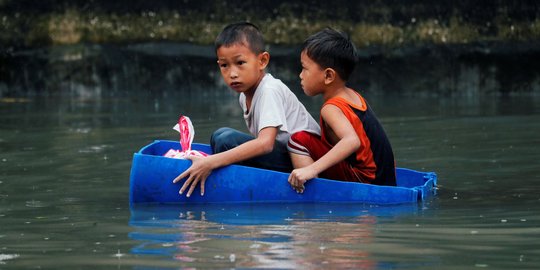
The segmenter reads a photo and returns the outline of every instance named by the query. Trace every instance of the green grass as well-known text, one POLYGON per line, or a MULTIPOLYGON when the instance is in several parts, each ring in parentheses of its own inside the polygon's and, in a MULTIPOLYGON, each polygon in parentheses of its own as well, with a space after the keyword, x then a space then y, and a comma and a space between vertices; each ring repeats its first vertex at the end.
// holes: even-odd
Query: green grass
MULTIPOLYGON (((4 46, 27 47, 50 45, 86 43, 124 43, 158 41, 188 42, 199 44, 212 44, 215 37, 227 22, 209 18, 200 14, 180 15, 174 12, 145 12, 138 14, 93 13, 87 14, 71 8, 61 13, 55 13, 30 17, 20 14, 0 14, 0 41, 4 46)), ((398 25, 385 22, 377 23, 361 21, 357 22, 342 20, 314 19, 306 17, 300 17, 285 13, 271 19, 250 19, 250 15, 236 20, 249 20, 260 26, 268 42, 272 44, 299 44, 309 35, 327 26, 331 26, 349 33, 352 39, 359 48, 371 46, 393 47, 418 44, 465 44, 473 42, 494 41, 522 41, 527 42, 540 40, 540 20, 528 21, 508 21, 502 16, 496 17, 491 21, 481 25, 470 23, 457 16, 451 17, 442 22, 432 18, 413 20, 398 25), (486 31, 487 27, 492 31, 486 31)))

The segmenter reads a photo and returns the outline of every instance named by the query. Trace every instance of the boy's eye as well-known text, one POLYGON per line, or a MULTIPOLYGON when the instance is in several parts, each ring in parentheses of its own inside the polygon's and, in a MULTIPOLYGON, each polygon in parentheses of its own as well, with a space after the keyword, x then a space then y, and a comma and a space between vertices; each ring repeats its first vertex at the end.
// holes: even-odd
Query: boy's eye
POLYGON ((242 65, 246 63, 246 61, 238 61, 237 63, 238 65, 242 65))
POLYGON ((218 65, 222 68, 226 68, 227 66, 227 64, 223 63, 222 63, 218 65))

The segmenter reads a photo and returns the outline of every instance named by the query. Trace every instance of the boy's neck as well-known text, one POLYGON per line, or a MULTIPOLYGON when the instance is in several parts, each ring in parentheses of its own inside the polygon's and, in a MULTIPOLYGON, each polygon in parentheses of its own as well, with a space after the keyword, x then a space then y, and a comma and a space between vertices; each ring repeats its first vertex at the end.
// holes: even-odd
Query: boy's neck
POLYGON ((244 96, 245 95, 247 99, 251 100, 253 97, 256 91, 262 80, 265 76, 266 75, 265 71, 263 71, 257 81, 249 90, 244 92, 244 96))
POLYGON ((323 91, 323 97, 324 101, 326 101, 334 97, 346 95, 348 87, 343 83, 338 83, 340 84, 330 85, 328 86, 326 90, 323 91))
POLYGON ((249 90, 244 92, 246 105, 246 115, 251 109, 251 104, 255 93, 262 80, 265 76, 266 75, 265 71, 263 71, 260 76, 256 84, 253 85, 249 90))

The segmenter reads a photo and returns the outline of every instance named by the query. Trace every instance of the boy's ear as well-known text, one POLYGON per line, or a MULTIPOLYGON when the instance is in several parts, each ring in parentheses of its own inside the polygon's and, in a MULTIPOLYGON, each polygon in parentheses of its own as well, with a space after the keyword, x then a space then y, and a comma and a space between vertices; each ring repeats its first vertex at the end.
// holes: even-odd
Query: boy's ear
POLYGON ((265 69, 269 62, 270 58, 270 56, 268 52, 262 52, 264 53, 260 53, 258 57, 259 63, 259 65, 261 69, 265 69))
POLYGON ((327 85, 333 83, 336 78, 337 74, 335 70, 331 68, 326 68, 324 71, 324 83, 327 84, 327 85))

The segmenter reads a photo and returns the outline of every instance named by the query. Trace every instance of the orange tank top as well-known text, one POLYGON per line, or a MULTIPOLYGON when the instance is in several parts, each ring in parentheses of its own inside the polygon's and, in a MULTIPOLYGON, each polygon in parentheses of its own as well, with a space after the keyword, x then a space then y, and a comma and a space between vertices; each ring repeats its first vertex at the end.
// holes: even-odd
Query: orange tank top
MULTIPOLYGON (((323 107, 327 105, 333 105, 339 108, 354 128, 361 144, 357 151, 346 159, 351 165, 363 182, 368 182, 381 185, 396 185, 395 174, 395 165, 393 152, 390 143, 382 126, 365 100, 360 94, 356 93, 362 102, 360 106, 354 104, 341 97, 335 97, 330 99, 323 104, 323 107)), ((320 123, 322 136, 322 140, 330 145, 334 145, 328 139, 329 127, 326 125, 321 116, 320 123)))

